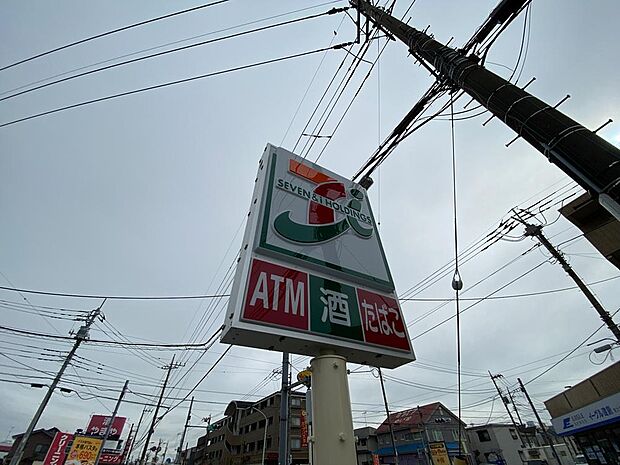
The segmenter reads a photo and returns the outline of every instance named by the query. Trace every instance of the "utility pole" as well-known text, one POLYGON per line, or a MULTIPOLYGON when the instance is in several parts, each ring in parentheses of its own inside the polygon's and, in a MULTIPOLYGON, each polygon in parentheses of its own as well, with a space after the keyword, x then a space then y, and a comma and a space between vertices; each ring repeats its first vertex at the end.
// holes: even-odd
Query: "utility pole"
MULTIPOLYGON (((507 393, 509 397, 513 407, 519 423, 522 429, 524 427, 524 424, 520 416, 518 409, 511 392, 508 388, 507 393)), ((525 429, 523 429, 524 436, 528 445, 528 447, 532 447, 532 445, 529 437, 525 429)))
POLYGON ((109 437, 110 433, 118 412, 118 410, 122 402, 124 396, 126 392, 128 386, 129 380, 126 380, 123 387, 115 406, 113 411, 109 425, 106 429, 106 431, 103 437, 101 446, 99 450, 95 460, 94 465, 98 465, 104 447, 106 442, 109 437))
POLYGON ((181 464, 181 460, 182 448, 185 440, 186 434, 191 418, 191 413, 193 405, 194 399, 194 397, 192 396, 186 420, 183 431, 181 437, 180 444, 177 452, 177 458, 175 462, 181 464))
POLYGON ((135 437, 136 433, 134 429, 135 423, 131 423, 130 431, 125 444, 124 448, 127 452, 127 454, 123 454, 123 460, 122 464, 128 464, 129 462, 129 455, 131 448, 127 449, 127 445, 131 445, 129 446, 130 448, 133 444, 135 437))
POLYGON ((604 323, 612 333, 618 342, 620 342, 620 328, 613 320, 610 314, 604 308, 566 260, 561 252, 556 249, 550 242, 543 233, 542 226, 530 224, 521 219, 519 214, 515 212, 520 221, 525 225, 525 235, 528 236, 536 237, 540 242, 552 255, 561 265, 564 270, 573 280, 597 312, 604 323))
POLYGON ((366 0, 352 0, 352 5, 381 29, 406 44, 410 53, 437 77, 441 83, 455 89, 462 89, 529 143, 596 198, 616 219, 620 220, 620 150, 583 126, 557 110, 557 106, 549 105, 482 66, 477 55, 466 56, 462 50, 451 48, 440 43, 427 34, 416 29, 393 17, 386 11, 372 5, 366 0))
POLYGON ((75 337, 76 340, 72 348, 66 357, 64 362, 48 389, 45 395, 20 441, 14 454, 9 465, 18 465, 22 459, 25 447, 33 431, 37 424, 62 376, 82 342, 88 338, 90 328, 96 319, 101 313, 101 309, 105 301, 95 310, 91 311, 84 325, 80 327, 75 337))
POLYGON ((288 444, 289 418, 289 353, 283 351, 282 362, 281 393, 280 398, 280 414, 279 437, 279 446, 278 465, 288 465, 288 444))
POLYGON ((141 465, 145 465, 144 461, 147 453, 150 440, 155 428, 156 423, 159 410, 160 409, 165 391, 172 369, 177 368, 182 365, 173 363, 175 356, 173 355, 171 363, 163 368, 168 370, 160 394, 155 410, 151 424, 148 431, 143 450, 141 456, 139 464, 141 465))
POLYGON ((137 442, 138 434, 145 413, 149 413, 153 410, 148 409, 146 405, 143 409, 141 414, 139 420, 134 437, 134 440, 131 445, 130 450, 128 454, 128 459, 130 458, 135 446, 137 442))
POLYGON ((517 378, 521 390, 525 395, 529 403, 542 431, 546 441, 549 445, 552 451, 552 453, 557 462, 558 465, 562 465, 560 458, 540 417, 525 387, 520 378, 517 378))
POLYGON ((418 404, 417 409, 418 414, 420 417, 420 422, 423 428, 423 433, 424 435, 422 439, 425 455, 426 461, 426 465, 432 465, 429 449, 428 450, 430 441, 428 435, 428 433, 421 410, 418 404))
POLYGON ((521 443, 521 447, 525 449, 525 444, 521 435, 521 432, 515 421, 511 411, 508 406, 508 401, 503 395, 501 390, 496 381, 496 379, 502 377, 502 374, 493 375, 489 370, 488 372, 490 377, 506 410, 515 429, 521 443))
POLYGON ((387 419, 390 435, 392 447, 394 454, 395 465, 399 465, 399 459, 398 452, 396 446, 395 436, 394 435, 392 422, 390 418, 390 413, 386 394, 385 390, 383 377, 381 368, 377 368, 378 370, 379 376, 382 392, 387 419))
POLYGON ((169 441, 167 441, 164 449, 164 453, 162 459, 162 463, 165 463, 167 451, 168 449, 169 441))
POLYGON ((153 463, 156 464, 157 464, 158 455, 161 448, 162 439, 160 438, 158 442, 158 445, 155 451, 155 454, 153 463))

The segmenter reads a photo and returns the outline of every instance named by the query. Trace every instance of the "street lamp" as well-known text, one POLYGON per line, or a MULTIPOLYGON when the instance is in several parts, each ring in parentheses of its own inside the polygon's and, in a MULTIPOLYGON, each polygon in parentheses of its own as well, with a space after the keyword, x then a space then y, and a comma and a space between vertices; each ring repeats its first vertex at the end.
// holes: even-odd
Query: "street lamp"
MULTIPOLYGON (((266 414, 256 407, 252 406, 240 409, 238 410, 250 410, 250 412, 255 411, 259 413, 264 417, 265 421, 264 433, 263 438, 263 445, 261 465, 264 465, 265 461, 266 443, 267 433, 268 419, 266 415, 266 414)), ((231 402, 237 405, 237 401, 234 400, 231 402)))

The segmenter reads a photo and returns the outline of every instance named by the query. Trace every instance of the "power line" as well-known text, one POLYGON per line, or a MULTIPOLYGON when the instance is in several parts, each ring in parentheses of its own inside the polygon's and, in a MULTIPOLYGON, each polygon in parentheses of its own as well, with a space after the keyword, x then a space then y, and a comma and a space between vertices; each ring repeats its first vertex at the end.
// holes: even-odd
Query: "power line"
MULTIPOLYGON (((111 341, 91 339, 86 340, 90 343, 114 345, 129 346, 164 348, 189 349, 192 348, 203 349, 212 339, 218 335, 220 331, 218 330, 210 339, 203 343, 190 343, 170 344, 160 343, 156 344, 146 343, 138 343, 132 342, 128 343, 117 341, 111 341)), ((45 338, 63 340, 74 340, 74 338, 66 336, 60 336, 24 330, 2 326, 0 326, 0 330, 31 336, 35 336, 45 338)))
POLYGON ((65 293, 59 292, 43 291, 0 286, 0 289, 10 291, 21 293, 42 295, 73 298, 96 299, 106 298, 109 300, 179 300, 202 299, 215 299, 229 296, 229 294, 194 295, 178 296, 106 296, 87 294, 65 293))
POLYGON ((204 33, 154 46, 128 53, 111 58, 75 68, 41 79, 24 84, 6 91, 0 92, 0 96, 8 94, 20 90, 24 88, 90 68, 133 56, 185 42, 220 33, 259 23, 324 6, 341 2, 343 0, 334 0, 318 4, 255 20, 204 33))
MULTIPOLYGON (((546 261, 541 262, 502 286, 489 294, 478 301, 470 305, 459 312, 461 314, 482 302, 486 300, 490 297, 496 293, 500 291, 534 271, 546 263, 547 263, 547 259, 546 261)), ((415 336, 410 339, 415 340, 449 321, 457 316, 452 314, 451 316, 434 325, 430 328, 415 336)))
MULTIPOLYGON (((543 371, 526 382, 525 385, 527 385, 538 379, 550 371, 564 361, 580 348, 598 332, 606 326, 605 324, 600 326, 579 344, 575 348, 569 352, 563 357, 552 365, 543 371)), ((616 315, 620 310, 619 308, 610 316, 612 317, 616 315)))
POLYGON ((64 106, 13 120, 0 124, 0 128, 41 117, 76 108, 118 98, 185 83, 226 74, 257 67, 302 57, 330 50, 334 50, 346 47, 350 43, 344 43, 330 47, 326 47, 261 61, 208 73, 145 87, 84 101, 74 104, 64 106))
MULTIPOLYGON (((488 300, 496 300, 518 298, 534 296, 544 295, 568 291, 578 289, 577 285, 568 287, 539 291, 517 294, 486 297, 477 297, 465 298, 459 297, 459 300, 470 301, 475 301, 483 299, 488 300)), ((452 298, 400 298, 399 301, 438 302, 449 302, 455 300, 452 298)), ((606 282, 620 278, 620 275, 603 279, 586 284, 590 286, 606 282)))
POLYGON ((122 66, 190 49, 197 47, 206 45, 263 31, 312 19, 345 11, 348 7, 343 8, 333 8, 327 12, 311 15, 257 28, 220 37, 163 51, 140 57, 100 67, 77 74, 59 79, 43 84, 0 98, 0 102, 6 100, 38 90, 75 79, 122 66))
POLYGON ((16 66, 59 51, 81 44, 120 32, 148 24, 165 19, 217 5, 223 3, 230 1, 231 0, 220 0, 187 9, 171 13, 139 22, 88 37, 32 56, 18 61, 0 68, 0 71, 2 71, 16 66))

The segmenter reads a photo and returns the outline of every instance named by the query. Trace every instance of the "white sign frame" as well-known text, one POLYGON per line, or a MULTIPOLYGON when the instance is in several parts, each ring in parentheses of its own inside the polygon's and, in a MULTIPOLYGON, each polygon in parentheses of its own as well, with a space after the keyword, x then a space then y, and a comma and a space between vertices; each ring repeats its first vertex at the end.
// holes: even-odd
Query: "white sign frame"
MULTIPOLYGON (((265 246, 263 217, 267 203, 270 199, 264 193, 269 182, 273 185, 272 164, 277 157, 301 159, 284 149, 268 144, 260 161, 241 251, 235 275, 234 283, 225 318, 222 342, 238 345, 315 356, 327 350, 342 356, 355 363, 388 368, 394 368, 413 361, 415 357, 405 323, 403 329, 408 345, 407 350, 334 336, 301 331, 277 325, 271 325, 248 320, 243 317, 243 309, 246 302, 248 282, 253 259, 264 261, 274 265, 306 273, 320 279, 336 280, 345 286, 349 286, 397 301, 397 297, 393 289, 393 282, 386 265, 388 280, 381 282, 375 279, 330 268, 265 246)), ((316 167, 338 179, 342 178, 322 168, 316 167)), ((383 257, 383 250, 377 236, 376 241, 379 245, 383 257)), ((368 215, 372 215, 368 205, 367 209, 368 215)), ((310 313, 309 303, 306 304, 310 313)))

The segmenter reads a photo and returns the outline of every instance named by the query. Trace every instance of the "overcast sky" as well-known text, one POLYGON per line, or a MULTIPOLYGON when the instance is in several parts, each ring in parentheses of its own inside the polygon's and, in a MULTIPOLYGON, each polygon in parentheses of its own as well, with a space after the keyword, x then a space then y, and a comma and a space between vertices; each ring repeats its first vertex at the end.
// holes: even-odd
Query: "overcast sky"
MULTIPOLYGON (((267 142, 292 149, 345 52, 333 51, 108 101, 0 128, 0 284, 30 289, 101 295, 192 295, 218 292, 239 247, 259 159, 267 142), (319 71, 293 122, 293 117, 321 60, 319 71)), ((494 390, 486 372, 503 373, 509 385, 532 378, 589 336, 601 323, 581 293, 571 290, 533 297, 483 301, 462 316, 465 422, 478 424, 506 418, 499 402, 491 402, 494 390)), ((552 105, 568 94, 572 96, 560 109, 591 129, 611 118, 619 122, 618 61, 614 58, 620 34, 615 22, 619 8, 614 0, 534 0, 521 83, 537 78, 527 89, 552 105)), ((383 165, 370 194, 397 291, 402 293, 453 259, 449 121, 434 121, 404 141, 383 165)), ((106 71, 0 102, 0 123, 89 99, 315 49, 355 39, 355 28, 348 18, 329 16, 106 71)), ((497 226, 513 206, 525 207, 562 187, 569 191, 570 179, 521 139, 505 149, 513 133, 496 120, 482 127, 489 114, 455 123, 459 210, 459 238, 462 250, 497 226)), ((321 2, 232 0, 226 3, 96 40, 0 72, 0 92, 118 56, 303 8, 321 2)), ((91 35, 199 4, 195 1, 61 2, 4 1, 0 5, 0 66, 91 35)), ((428 73, 413 62, 404 45, 392 42, 319 161, 334 172, 350 177, 432 83, 428 73)), ((170 361, 172 351, 138 351, 84 344, 77 354, 87 359, 69 369, 62 385, 78 392, 54 395, 39 425, 71 431, 86 425, 90 414, 110 412, 124 380, 130 378, 130 401, 147 402, 165 373, 158 366, 170 361), (97 373, 96 362, 107 367, 97 373)), ((418 387, 386 381, 391 408, 398 410, 438 400, 455 410, 455 329, 453 320, 415 339, 421 333, 455 312, 452 302, 409 327, 418 361, 385 374, 413 383, 418 387)), ((206 340, 222 322, 223 301, 216 307, 206 300, 143 302, 110 300, 102 307, 108 322, 130 340, 175 343, 206 340)), ((5 381, 48 382, 49 374, 32 371, 22 363, 53 374, 61 362, 36 360, 45 348, 68 351, 69 343, 2 333, 0 337, 0 440, 25 429, 44 391, 5 381)), ((196 391, 194 423, 210 414, 219 419, 227 402, 245 397, 255 400, 278 389, 280 354, 235 347, 196 391)), ((535 243, 528 239, 496 243, 461 267, 465 289, 520 256, 463 297, 483 297, 549 258, 538 249, 519 257, 535 243)), ((418 0, 410 13, 412 26, 429 29, 439 41, 464 44, 493 8, 496 1, 418 0)), ((591 348, 585 348, 528 387, 537 404, 602 368, 588 359, 591 348)), ((376 425, 384 419, 379 382, 366 368, 349 376, 355 426, 376 425)), ((582 237, 561 247, 586 283, 617 276, 619 271, 600 256, 582 237)), ((185 366, 172 372, 173 398, 185 395, 227 346, 217 344, 189 371, 201 352, 175 352, 185 366)), ((497 295, 537 292, 574 286, 559 266, 548 261, 497 295)), ((488 68, 506 77, 518 59, 523 23, 521 16, 494 45, 488 57, 488 68)), ((2 326, 66 336, 77 324, 2 307, 2 326)), ((168 414, 153 436, 176 447, 187 410, 187 402, 168 414)), ((581 234, 553 209, 546 212, 546 234, 557 244, 581 234)), ((89 310, 101 301, 27 295, 32 305, 89 310)), ((620 308, 620 286, 613 280, 591 287, 610 313, 620 308)), ((323 132, 330 134, 369 67, 364 62, 323 132)), ((408 324, 437 307, 439 302, 403 302, 408 324)), ((450 274, 415 297, 451 298, 450 274)), ((100 321, 90 335, 97 339, 119 339, 100 321)), ((120 413, 137 423, 142 406, 124 403, 120 413)), ((598 133, 618 145, 620 128, 615 122, 598 133)), ((326 5, 258 25, 328 10, 326 5)), ((26 303, 18 293, 1 292, 0 300, 26 303)), ((309 362, 307 357, 293 356, 295 373, 309 362)), ((320 139, 307 156, 315 160, 326 139, 320 139)), ((411 2, 398 0, 394 11, 400 16, 411 2)), ((373 44, 365 59, 375 60, 378 46, 373 44)), ((192 429, 187 439, 192 445, 200 432, 192 429)), ((455 111, 462 111, 466 96, 455 103, 455 111)), ((592 341, 611 335, 602 329, 592 341)))

